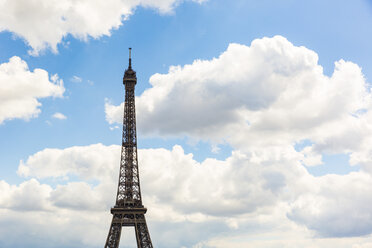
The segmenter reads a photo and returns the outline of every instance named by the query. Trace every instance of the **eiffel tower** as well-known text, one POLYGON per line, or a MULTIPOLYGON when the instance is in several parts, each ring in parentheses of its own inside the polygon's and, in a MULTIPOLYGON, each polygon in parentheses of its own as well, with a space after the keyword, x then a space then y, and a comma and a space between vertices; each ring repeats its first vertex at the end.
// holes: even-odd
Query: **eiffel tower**
POLYGON ((129 48, 129 65, 124 75, 123 82, 125 86, 125 98, 123 124, 123 130, 121 154, 121 158, 118 187, 115 206, 110 210, 113 216, 110 228, 104 248, 119 248, 122 226, 134 226, 137 244, 137 248, 153 248, 146 222, 145 215, 147 209, 143 206, 140 188, 139 172, 138 168, 137 149, 135 106, 135 86, 137 82, 136 73, 132 68, 131 63, 131 48, 129 48))

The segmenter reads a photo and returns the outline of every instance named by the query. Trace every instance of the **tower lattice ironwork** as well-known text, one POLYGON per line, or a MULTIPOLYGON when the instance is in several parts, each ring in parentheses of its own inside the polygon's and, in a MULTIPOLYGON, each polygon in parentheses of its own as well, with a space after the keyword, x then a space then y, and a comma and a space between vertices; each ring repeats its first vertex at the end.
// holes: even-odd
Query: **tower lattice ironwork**
POLYGON ((132 68, 131 61, 131 48, 129 48, 129 65, 124 74, 123 83, 125 86, 125 101, 124 106, 123 129, 120 167, 118 187, 115 206, 111 210, 113 217, 105 246, 105 248, 119 248, 122 226, 134 226, 137 244, 137 248, 153 248, 145 218, 145 214, 147 210, 143 205, 141 196, 137 152, 136 122, 135 109, 135 86, 137 82, 136 73, 132 68))

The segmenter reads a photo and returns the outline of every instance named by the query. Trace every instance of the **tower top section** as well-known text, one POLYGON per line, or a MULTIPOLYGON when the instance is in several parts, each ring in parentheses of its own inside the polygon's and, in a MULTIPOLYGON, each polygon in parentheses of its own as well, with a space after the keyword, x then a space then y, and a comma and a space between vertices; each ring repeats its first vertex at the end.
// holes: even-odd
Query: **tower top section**
POLYGON ((126 85, 127 83, 136 84, 137 80, 136 76, 136 72, 132 69, 132 65, 131 52, 132 48, 129 48, 129 63, 128 67, 125 71, 123 80, 123 84, 126 85))

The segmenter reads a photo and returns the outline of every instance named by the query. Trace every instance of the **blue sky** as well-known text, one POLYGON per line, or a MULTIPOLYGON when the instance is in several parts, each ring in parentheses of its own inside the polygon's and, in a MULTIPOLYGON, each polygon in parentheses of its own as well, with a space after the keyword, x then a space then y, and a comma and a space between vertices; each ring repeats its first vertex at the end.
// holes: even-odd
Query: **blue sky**
POLYGON ((365 0, 348 1, 236 0, 177 1, 173 0, 136 1, 113 0, 105 4, 101 0, 61 3, 36 0, 31 3, 16 0, 1 2, 0 27, 0 230, 0 247, 100 247, 104 242, 110 220, 109 208, 113 203, 116 188, 121 134, 121 104, 124 97, 122 78, 128 62, 128 46, 133 48, 133 67, 137 71, 138 83, 136 87, 140 170, 151 236, 156 247, 369 247, 372 242, 372 218, 359 216, 372 216, 372 212, 364 206, 371 203, 372 167, 372 111, 370 85, 372 74, 372 2, 365 0), (59 232, 66 234, 62 243, 56 234, 47 232, 50 245, 43 246, 41 241, 51 213, 63 220, 53 222, 59 232), (34 227, 37 231, 23 241, 8 235, 8 226, 24 226, 13 235, 27 235, 34 227), (83 224, 90 224, 89 231, 82 236, 76 235, 85 231, 83 224), (338 211, 332 211, 332 206, 343 205, 338 211), (26 216, 22 221, 15 216, 20 213, 26 216), (82 218, 77 226, 73 218, 82 218), (165 218, 163 211, 167 211, 171 217, 165 218), (28 201, 23 207, 22 196, 28 201))

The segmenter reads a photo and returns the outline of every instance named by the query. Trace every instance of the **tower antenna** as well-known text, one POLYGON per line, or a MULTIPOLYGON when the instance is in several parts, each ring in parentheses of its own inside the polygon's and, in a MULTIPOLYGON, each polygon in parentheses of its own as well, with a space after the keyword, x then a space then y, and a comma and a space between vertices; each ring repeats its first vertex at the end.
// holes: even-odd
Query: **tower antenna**
POLYGON ((129 68, 131 68, 131 52, 132 48, 130 46, 129 51, 129 68))

